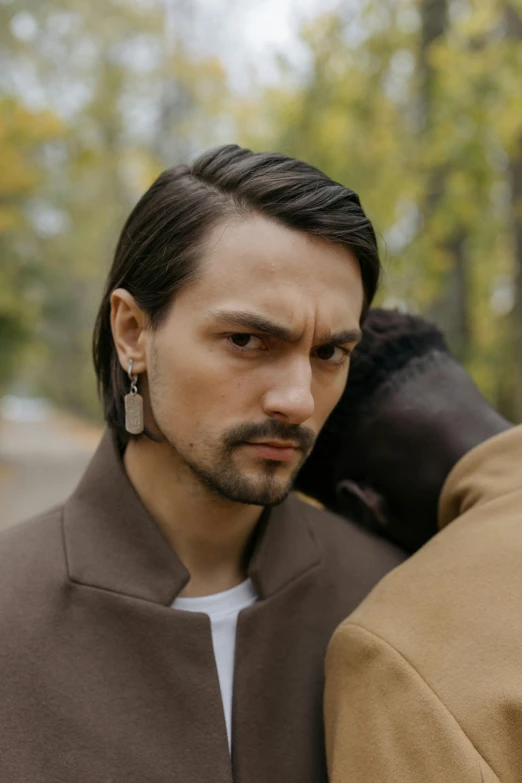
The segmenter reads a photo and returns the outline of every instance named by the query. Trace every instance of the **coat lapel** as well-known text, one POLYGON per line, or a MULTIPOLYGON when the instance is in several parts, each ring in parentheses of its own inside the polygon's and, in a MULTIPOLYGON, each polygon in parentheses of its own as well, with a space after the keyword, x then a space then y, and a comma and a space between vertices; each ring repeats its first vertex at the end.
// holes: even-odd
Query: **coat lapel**
POLYGON ((140 500, 126 475, 122 461, 111 433, 107 430, 80 484, 64 508, 64 534, 70 581, 92 586, 162 604, 169 605, 189 580, 189 574, 172 549, 140 500))
POLYGON ((318 566, 320 561, 317 545, 305 520, 303 511, 306 507, 292 495, 284 502, 271 510, 261 522, 262 527, 250 562, 249 573, 261 598, 267 598, 282 590, 292 581, 318 566))
MULTIPOLYGON (((64 507, 64 534, 70 581, 97 587, 169 606, 189 581, 189 574, 138 497, 127 476, 111 432, 107 430, 79 486, 64 507)), ((319 563, 317 546, 303 518, 304 505, 291 495, 285 502, 262 515, 258 528, 248 571, 261 598, 267 598, 284 588, 287 584, 319 563)))
MULTIPOLYGON (((75 602, 80 617, 90 617, 90 625, 82 623, 73 635, 76 662, 88 653, 94 680, 88 687, 91 701, 98 706, 110 689, 116 724, 132 744, 134 759, 128 769, 137 770, 153 752, 162 757, 162 769, 172 769, 172 779, 197 780, 210 783, 265 783, 270 779, 323 781, 324 765, 321 742, 322 654, 314 639, 325 613, 315 597, 322 566, 318 547, 306 518, 307 507, 291 496, 281 505, 262 514, 255 536, 248 571, 262 600, 241 614, 238 621, 233 716, 233 764, 229 757, 208 617, 173 610, 169 607, 190 576, 133 490, 110 432, 106 433, 85 475, 64 509, 64 541, 70 582, 78 586, 75 602), (97 693, 99 671, 110 684, 97 693), (295 747, 280 738, 296 738, 295 747)), ((127 762, 122 760, 120 768, 125 771, 127 762)))

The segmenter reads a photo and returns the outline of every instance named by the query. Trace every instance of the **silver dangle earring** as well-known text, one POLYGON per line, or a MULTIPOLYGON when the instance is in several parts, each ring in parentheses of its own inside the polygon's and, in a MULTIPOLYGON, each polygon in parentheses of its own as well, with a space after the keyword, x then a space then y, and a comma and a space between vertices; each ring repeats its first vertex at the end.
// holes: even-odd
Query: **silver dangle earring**
POLYGON ((124 396, 125 412, 125 426, 126 430, 129 434, 136 435, 142 433, 144 429, 143 414, 143 398, 138 392, 137 383, 138 379, 138 375, 132 373, 133 364, 133 360, 129 359, 127 372, 130 382, 130 392, 124 396))

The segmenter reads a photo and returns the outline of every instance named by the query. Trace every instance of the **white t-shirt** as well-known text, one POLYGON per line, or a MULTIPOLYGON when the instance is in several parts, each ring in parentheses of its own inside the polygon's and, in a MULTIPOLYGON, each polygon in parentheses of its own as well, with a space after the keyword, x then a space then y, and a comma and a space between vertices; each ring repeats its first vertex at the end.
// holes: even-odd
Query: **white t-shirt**
POLYGON ((237 620, 239 612, 255 603, 258 597, 250 578, 231 589, 220 593, 199 597, 179 597, 174 600, 172 607, 178 610, 204 613, 210 616, 213 646, 217 668, 228 737, 229 749, 231 745, 231 725, 235 648, 237 620))

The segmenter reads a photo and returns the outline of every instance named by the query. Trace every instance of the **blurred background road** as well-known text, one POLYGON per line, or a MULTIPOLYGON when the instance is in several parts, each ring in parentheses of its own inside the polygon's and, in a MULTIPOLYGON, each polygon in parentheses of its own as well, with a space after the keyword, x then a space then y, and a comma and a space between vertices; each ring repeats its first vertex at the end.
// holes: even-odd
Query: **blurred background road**
POLYGON ((25 403, 26 410, 10 411, 7 416, 0 417, 0 529, 22 520, 63 500, 74 488, 98 442, 101 435, 100 429, 47 407, 43 401, 39 405, 30 400, 25 403))

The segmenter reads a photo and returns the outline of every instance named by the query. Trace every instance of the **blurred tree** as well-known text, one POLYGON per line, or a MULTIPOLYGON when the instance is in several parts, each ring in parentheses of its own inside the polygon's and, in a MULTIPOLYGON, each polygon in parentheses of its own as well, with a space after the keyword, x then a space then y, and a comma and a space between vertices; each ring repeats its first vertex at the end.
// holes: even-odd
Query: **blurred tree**
POLYGON ((362 200, 380 235, 386 272, 380 301, 433 315, 448 333, 453 349, 464 358, 484 392, 508 415, 522 419, 522 117, 519 88, 522 73, 521 0, 346 0, 337 13, 323 14, 302 29, 302 42, 308 57, 300 70, 281 55, 278 86, 252 88, 249 101, 231 96, 220 60, 204 55, 219 32, 207 8, 186 0, 94 0, 86 5, 74 0, 0 0, 0 138, 6 163, 0 173, 0 341, 0 377, 7 378, 8 343, 12 362, 24 333, 32 332, 33 362, 24 369, 25 380, 68 407, 97 415, 89 346, 93 320, 115 241, 127 212, 161 168, 188 158, 200 149, 237 136, 255 148, 275 148, 311 161, 361 194, 362 200))
MULTIPOLYGON (((520 14, 522 0, 468 0, 464 3, 439 0, 360 0, 345 5, 339 13, 324 15, 303 30, 302 37, 309 50, 309 65, 298 80, 284 59, 281 65, 281 84, 256 98, 257 109, 251 108, 256 127, 251 127, 246 109, 241 117, 248 141, 256 145, 278 147, 318 164, 335 178, 358 191, 381 236, 386 272, 380 301, 420 311, 435 318, 448 335, 452 349, 465 361, 484 391, 508 416, 522 417, 522 381, 515 390, 512 345, 516 318, 521 338, 522 317, 511 318, 514 259, 520 240, 519 173, 522 132, 519 87, 522 71, 522 45, 511 19, 510 44, 506 46, 505 3, 520 14)), ((522 312, 521 284, 518 277, 515 314, 522 312)))
POLYGON ((217 59, 197 57, 183 45, 183 35, 190 23, 191 5, 184 0, 172 0, 168 5, 158 0, 143 3, 132 0, 95 0, 86 6, 74 0, 27 0, 22 11, 16 3, 0 6, 3 24, 0 36, 0 93, 16 95, 29 103, 51 107, 67 127, 66 135, 42 148, 39 162, 47 175, 31 191, 25 251, 30 259, 36 249, 45 278, 42 306, 31 324, 36 349, 32 365, 25 368, 25 380, 69 409, 95 416, 99 413, 90 354, 92 328, 101 290, 120 228, 131 207, 161 169, 185 159, 206 144, 227 110, 225 74, 217 59))
MULTIPOLYGON (((516 394, 515 415, 518 420, 522 420, 522 112, 518 106, 511 142, 508 146, 509 162, 508 166, 509 176, 510 198, 514 261, 514 296, 513 319, 513 365, 515 378, 514 382, 516 394)), ((522 8, 520 3, 506 2, 505 11, 506 33, 510 50, 509 57, 515 61, 515 67, 520 77, 522 70, 522 8)))
MULTIPOLYGON (((469 277, 467 267, 466 246, 467 230, 458 216, 451 222, 447 216, 443 227, 437 219, 439 209, 443 200, 451 162, 445 159, 440 165, 426 166, 425 193, 421 205, 423 216, 423 231, 430 232, 430 221, 435 221, 437 227, 431 252, 436 252, 442 257, 444 267, 439 284, 439 288, 426 313, 443 328, 454 351, 461 360, 465 359, 470 346, 469 304, 469 277)), ((445 41, 449 25, 449 0, 420 0, 421 27, 419 53, 419 128, 421 152, 431 147, 433 134, 437 134, 438 111, 440 100, 439 73, 432 56, 433 48, 445 41)))
POLYGON ((23 349, 31 337, 32 325, 39 308, 39 289, 42 273, 38 257, 27 258, 24 251, 26 241, 25 236, 28 226, 27 208, 32 194, 45 173, 38 161, 38 152, 44 144, 59 136, 62 125, 48 112, 30 112, 12 98, 0 99, 0 143, 3 163, 0 170, 0 394, 21 361, 23 349))

